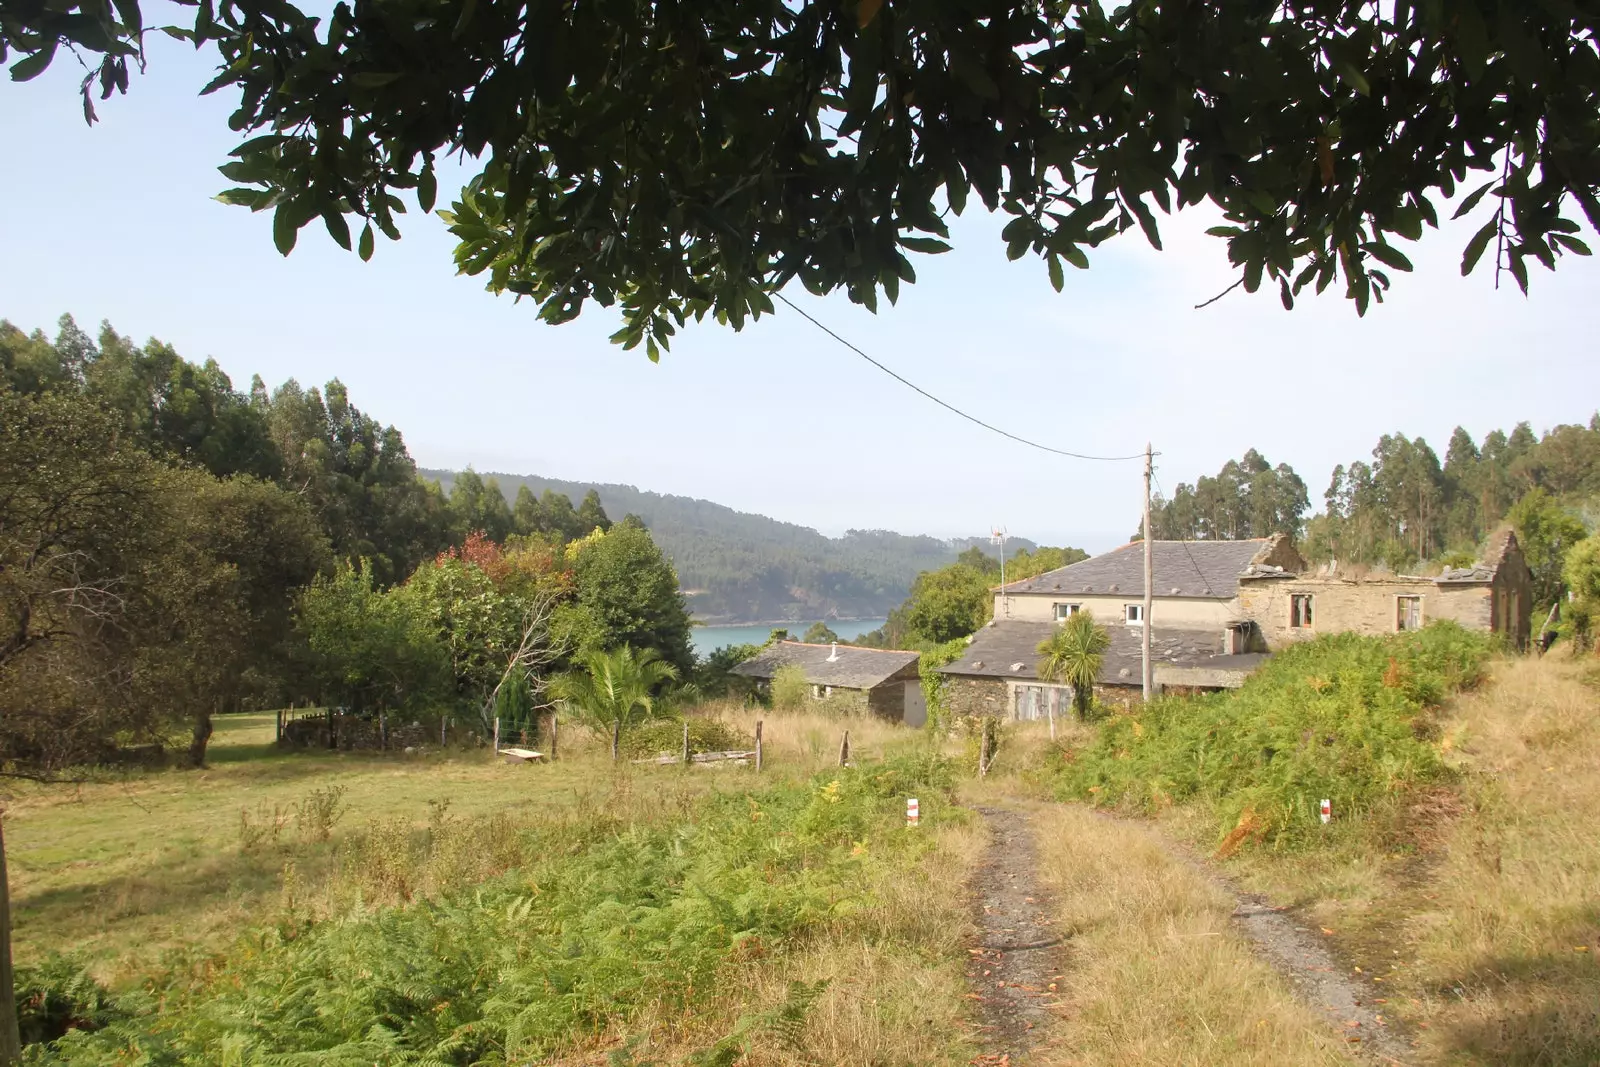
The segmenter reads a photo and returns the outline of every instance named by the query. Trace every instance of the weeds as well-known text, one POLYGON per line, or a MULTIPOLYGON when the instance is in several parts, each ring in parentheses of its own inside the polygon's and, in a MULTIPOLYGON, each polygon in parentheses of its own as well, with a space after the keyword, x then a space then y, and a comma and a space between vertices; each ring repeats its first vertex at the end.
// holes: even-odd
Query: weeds
POLYGON ((263 801, 258 803, 253 814, 249 808, 240 808, 239 840, 241 849, 246 852, 253 852, 264 844, 276 846, 292 815, 291 811, 280 804, 263 801))
POLYGON ((925 756, 844 770, 747 794, 704 796, 682 820, 650 796, 632 800, 628 819, 591 802, 579 813, 526 821, 460 820, 436 803, 426 835, 398 817, 382 818, 349 839, 343 870, 368 899, 414 900, 435 882, 448 885, 424 903, 349 913, 344 920, 306 926, 291 940, 270 932, 207 981, 128 1001, 135 1015, 96 1034, 68 1034, 54 1053, 72 1064, 203 1062, 221 1049, 242 1063, 306 1054, 327 1062, 514 1062, 559 1054, 646 1011, 671 1013, 716 997, 724 970, 747 958, 797 945, 870 906, 872 886, 924 854, 929 827, 950 816, 942 795, 952 776, 940 759, 925 756), (914 789, 923 799, 923 830, 913 834, 902 827, 903 793, 914 789), (521 868, 473 884, 477 871, 509 858, 521 868))
POLYGON ((1057 790, 1060 794, 1152 814, 1175 804, 1197 803, 1211 807, 1226 853, 1263 841, 1282 848, 1306 845, 1320 832, 1319 801, 1326 797, 1341 818, 1364 817, 1401 800, 1415 787, 1448 778, 1451 773, 1433 740, 1440 734, 1430 711, 1451 692, 1477 684, 1492 646, 1490 639, 1448 623, 1436 623, 1420 631, 1384 638, 1347 634, 1323 637, 1277 654, 1237 692, 1204 697, 1158 699, 1131 714, 1110 717, 1088 748, 1060 767, 1057 790))
POLYGON ((326 842, 330 840, 333 828, 345 812, 345 796, 348 790, 344 785, 336 784, 313 790, 295 806, 296 827, 303 841, 311 842, 326 842))

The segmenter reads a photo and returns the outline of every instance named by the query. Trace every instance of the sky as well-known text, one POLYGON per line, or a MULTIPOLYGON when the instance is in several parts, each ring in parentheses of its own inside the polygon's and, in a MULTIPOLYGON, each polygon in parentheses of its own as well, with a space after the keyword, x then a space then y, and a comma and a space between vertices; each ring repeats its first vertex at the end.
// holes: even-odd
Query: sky
MULTIPOLYGON (((268 383, 344 381, 356 406, 401 430, 419 466, 533 474, 689 495, 838 534, 852 527, 962 537, 1003 525, 1014 535, 1101 551, 1125 540, 1138 526, 1141 464, 1075 461, 1026 448, 960 420, 882 373, 785 307, 738 332, 709 323, 683 330, 658 365, 606 342, 618 318, 597 305, 566 326, 539 323, 535 305, 485 293, 479 280, 456 275, 443 222, 413 212, 402 219, 403 237, 363 263, 312 225, 287 259, 273 249, 269 218, 211 199, 230 183, 215 171, 239 139, 227 129, 227 93, 199 99, 211 60, 162 37, 127 95, 99 104, 100 124, 85 126, 76 89, 81 72, 66 53, 32 83, 0 83, 0 318, 52 335, 63 312, 91 331, 103 320, 139 341, 159 337, 192 361, 214 357, 242 389, 256 373, 268 383)), ((920 280, 874 316, 840 295, 814 299, 794 285, 790 297, 829 327, 920 386, 985 420, 1058 449, 1129 456, 1153 442, 1159 486, 1195 481, 1251 448, 1297 469, 1318 505, 1334 464, 1366 458, 1382 433, 1422 435, 1441 453, 1456 424, 1476 437, 1527 419, 1537 432, 1562 422, 1586 422, 1600 404, 1600 363, 1592 320, 1600 266, 1569 256, 1553 276, 1536 267, 1527 299, 1509 281, 1496 292, 1490 270, 1459 277, 1460 250, 1481 220, 1450 224, 1406 249, 1417 268, 1362 319, 1335 287, 1284 312, 1275 290, 1235 291, 1203 310, 1193 308, 1233 282, 1224 243, 1202 232, 1217 220, 1200 209, 1163 222, 1166 252, 1152 251, 1135 230, 1104 247, 1055 294, 1039 259, 1007 263, 997 221, 975 206, 953 226, 953 252, 913 258, 920 280)), ((454 189, 440 180, 441 207, 454 189)))

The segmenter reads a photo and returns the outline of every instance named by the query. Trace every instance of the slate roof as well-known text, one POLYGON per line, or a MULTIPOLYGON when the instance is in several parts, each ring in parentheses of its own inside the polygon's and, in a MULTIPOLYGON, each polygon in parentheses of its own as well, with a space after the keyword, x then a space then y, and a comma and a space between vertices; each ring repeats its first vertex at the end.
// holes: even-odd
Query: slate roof
MULTIPOLYGON (((1257 554, 1270 545, 1270 538, 1235 541, 1155 541, 1153 547, 1153 596, 1230 599, 1237 595, 1239 577, 1257 554)), ((1008 594, 1042 594, 1143 596, 1143 542, 1131 542, 1112 551, 1000 588, 1008 594)))
POLYGON ((870 649, 837 645, 837 658, 829 661, 835 646, 782 641, 774 643, 755 656, 734 667, 731 673, 770 681, 780 667, 792 664, 803 668, 807 683, 854 689, 871 689, 881 684, 898 672, 920 660, 917 652, 870 649))
MULTIPOLYGON (((965 677, 1007 678, 1021 681, 1037 680, 1038 645, 1057 628, 1054 622, 995 621, 978 632, 959 660, 938 669, 942 673, 965 677)), ((1185 666, 1209 666, 1225 669, 1253 670, 1264 657, 1247 655, 1222 656, 1222 630, 1156 629, 1151 634, 1152 658, 1155 662, 1185 666)), ((1140 628, 1116 624, 1106 627, 1111 639, 1098 680, 1101 685, 1142 686, 1141 639, 1140 628)))

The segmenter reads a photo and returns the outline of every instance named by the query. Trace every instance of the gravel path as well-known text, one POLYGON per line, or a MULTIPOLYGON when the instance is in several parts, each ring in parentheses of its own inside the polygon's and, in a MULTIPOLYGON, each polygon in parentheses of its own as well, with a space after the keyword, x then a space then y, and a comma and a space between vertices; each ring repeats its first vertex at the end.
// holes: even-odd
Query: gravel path
POLYGON ((968 977, 976 998, 986 1052, 971 1062, 992 1067, 1021 1063, 1035 1046, 1050 1019, 1056 995, 1052 985, 1062 968, 1061 940, 1039 876, 1033 831, 1026 813, 1008 809, 982 807, 977 809, 987 822, 993 837, 972 886, 979 939, 969 950, 968 977))

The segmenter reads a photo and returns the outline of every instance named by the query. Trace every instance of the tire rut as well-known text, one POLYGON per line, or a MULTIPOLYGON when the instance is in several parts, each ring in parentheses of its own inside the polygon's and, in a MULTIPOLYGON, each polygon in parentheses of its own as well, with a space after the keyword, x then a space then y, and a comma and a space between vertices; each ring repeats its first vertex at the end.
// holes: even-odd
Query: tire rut
POLYGON ((978 807, 992 834, 990 843, 972 883, 974 914, 980 936, 970 948, 967 974, 977 1006, 985 1052, 972 1063, 997 1067, 1019 1063, 1040 1043, 1057 999, 1053 985, 1061 976, 1062 942, 1037 869, 1037 851, 1028 814, 1006 808, 978 807))

